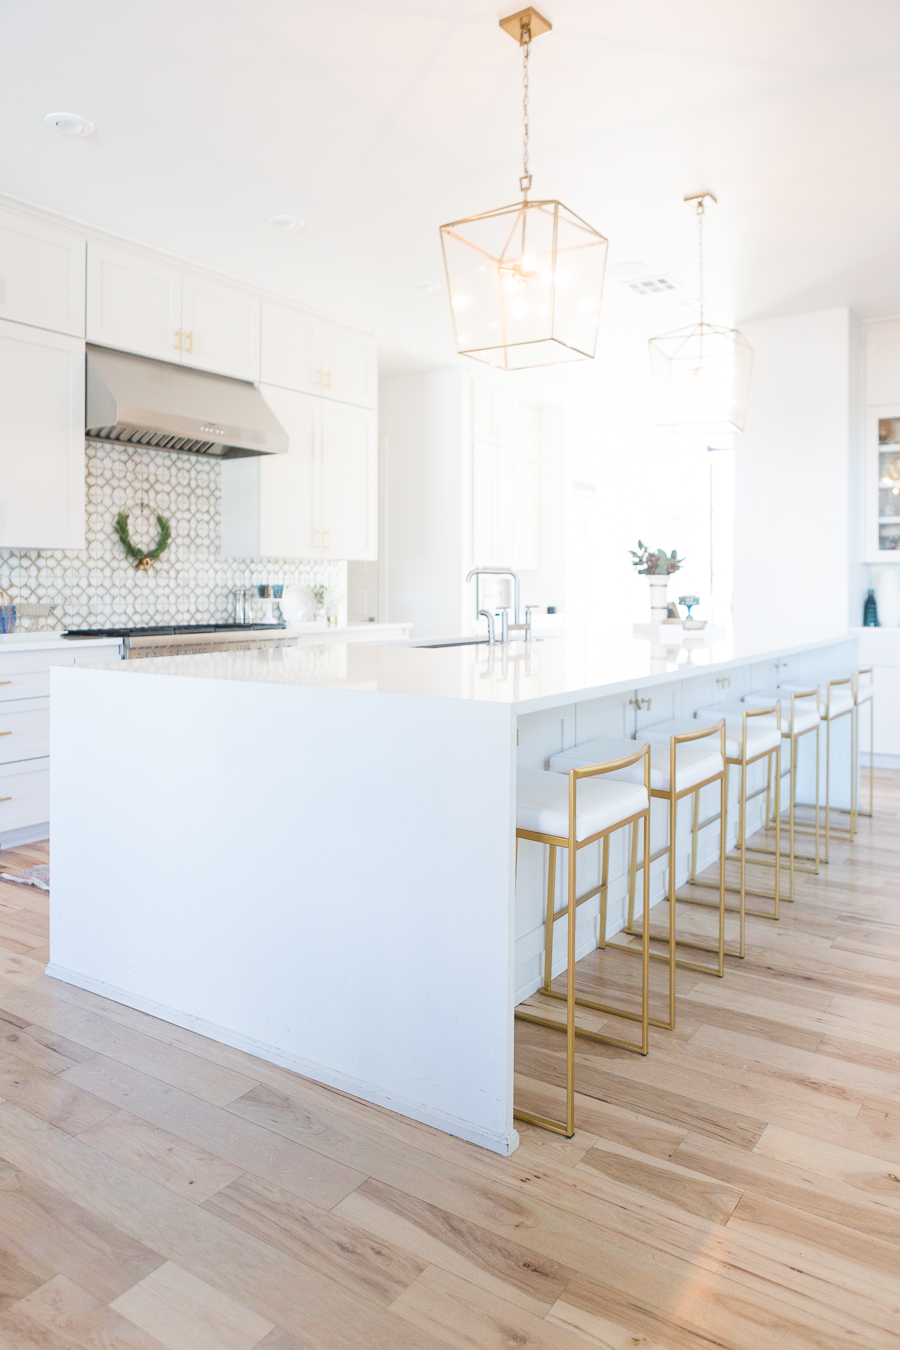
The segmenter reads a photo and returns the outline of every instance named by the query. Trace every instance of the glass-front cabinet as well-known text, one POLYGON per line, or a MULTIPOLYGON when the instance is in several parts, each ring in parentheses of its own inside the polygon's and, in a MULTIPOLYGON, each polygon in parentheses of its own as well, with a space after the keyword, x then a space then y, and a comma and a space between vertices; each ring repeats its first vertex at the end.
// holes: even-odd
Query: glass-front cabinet
POLYGON ((877 553, 900 551, 900 413, 896 416, 880 416, 877 423, 878 451, 877 471, 878 475, 878 528, 877 553))

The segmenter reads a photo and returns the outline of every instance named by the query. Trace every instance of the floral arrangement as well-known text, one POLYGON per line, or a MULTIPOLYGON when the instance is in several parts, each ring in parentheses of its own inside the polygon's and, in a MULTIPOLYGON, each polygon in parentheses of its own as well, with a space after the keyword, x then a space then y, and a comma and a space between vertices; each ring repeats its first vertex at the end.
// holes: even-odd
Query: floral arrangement
POLYGON ((679 558, 675 549, 669 555, 663 550, 650 551, 646 545, 639 539, 638 544, 638 551, 629 550, 632 560, 632 564, 638 571, 640 575, 652 576, 657 575, 667 575, 678 571, 686 559, 679 558))

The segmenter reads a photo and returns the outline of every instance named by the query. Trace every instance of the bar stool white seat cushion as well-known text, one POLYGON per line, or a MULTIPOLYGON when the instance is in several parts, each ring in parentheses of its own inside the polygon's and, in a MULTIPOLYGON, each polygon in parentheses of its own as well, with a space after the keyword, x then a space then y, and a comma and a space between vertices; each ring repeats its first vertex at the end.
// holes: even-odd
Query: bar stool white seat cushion
POLYGON ((857 703, 861 703, 872 699, 874 695, 874 683, 864 683, 860 682, 857 691, 857 703))
MULTIPOLYGON (((831 690, 830 705, 830 720, 847 713, 853 708, 854 703, 851 685, 841 685, 831 690)), ((821 719, 826 720, 828 716, 828 693, 826 685, 822 684, 819 689, 819 712, 821 719)), ((803 692, 810 687, 799 683, 787 683, 780 686, 788 695, 792 693, 803 692)), ((789 708, 790 699, 788 698, 787 703, 789 708)))
MULTIPOLYGON (((781 730, 783 736, 789 736, 791 732, 791 699, 790 692, 782 688, 759 691, 744 696, 743 702, 751 707, 768 707, 780 699, 781 703, 781 730)), ((795 703, 794 716, 794 733, 798 734, 812 729, 819 724, 820 720, 814 699, 805 699, 795 703)))
MULTIPOLYGON (((742 716, 729 715, 715 708, 698 710, 692 718, 674 719, 643 730, 641 736, 667 744, 669 736, 694 732, 703 727, 713 726, 724 717, 726 724, 726 758, 740 760, 742 752, 742 716)), ((749 721, 747 731, 747 748, 748 760, 777 747, 782 739, 773 719, 757 718, 749 721), (769 725, 757 729, 755 723, 768 721, 769 725)), ((706 740, 694 743, 694 745, 708 747, 719 746, 718 737, 713 736, 706 740)))
MULTIPOLYGON (((579 781, 576 791, 576 841, 580 842, 647 809, 648 797, 643 783, 637 784, 611 780, 607 774, 601 777, 579 781)), ((517 828, 567 838, 569 833, 569 780, 558 773, 541 770, 520 768, 517 777, 517 828)))
MULTIPOLYGON (((554 755, 549 760, 550 770, 565 775, 570 769, 603 763, 634 753, 649 737, 644 732, 635 740, 602 738, 585 743, 554 755)), ((677 751, 676 790, 681 792, 721 772, 723 768, 721 754, 711 738, 700 749, 690 745, 679 746, 677 751)), ((650 765, 650 787, 658 791, 670 792, 670 767, 668 736, 664 745, 651 742, 650 765)), ((643 764, 639 762, 627 768, 612 771, 607 777, 621 781, 643 783, 643 764)))

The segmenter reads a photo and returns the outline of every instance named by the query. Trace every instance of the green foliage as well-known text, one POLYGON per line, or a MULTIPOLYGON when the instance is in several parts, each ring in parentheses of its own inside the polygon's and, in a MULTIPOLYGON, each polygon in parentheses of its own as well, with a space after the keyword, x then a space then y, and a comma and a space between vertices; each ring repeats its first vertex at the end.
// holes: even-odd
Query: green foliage
POLYGON ((629 550, 633 566, 638 570, 640 575, 667 575, 678 571, 686 560, 678 558, 677 551, 673 549, 670 555, 663 550, 651 551, 639 538, 638 543, 638 551, 629 550))
POLYGON ((146 570, 151 564, 159 559, 169 546, 171 541, 171 529, 169 519, 157 513, 156 518, 159 530, 157 542, 151 550, 143 551, 132 542, 129 529, 129 517, 127 512, 120 510, 115 521, 115 531, 126 553, 135 563, 137 569, 146 570))

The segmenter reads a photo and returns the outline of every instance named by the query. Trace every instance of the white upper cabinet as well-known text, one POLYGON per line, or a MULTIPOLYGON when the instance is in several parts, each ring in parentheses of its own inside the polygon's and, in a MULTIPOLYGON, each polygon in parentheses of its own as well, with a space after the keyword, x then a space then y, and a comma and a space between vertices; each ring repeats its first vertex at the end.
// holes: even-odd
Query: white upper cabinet
POLYGON ((375 415, 368 410, 335 403, 323 403, 321 471, 321 549, 324 555, 347 560, 372 561, 377 560, 377 433, 375 415))
POLYGON ((85 331, 85 238, 17 213, 0 210, 0 318, 82 338, 85 331))
POLYGON ((540 466, 538 461, 519 454, 514 459, 513 488, 514 555, 516 568, 522 570, 537 570, 540 566, 540 466))
POLYGON ((316 393, 320 392, 321 360, 321 322, 299 308, 267 300, 262 300, 261 352, 261 383, 299 392, 316 393))
POLYGON ((88 250, 86 339, 96 344, 182 364, 254 382, 259 380, 260 300, 249 291, 193 273, 186 273, 153 254, 90 241, 88 250))
POLYGON ((182 282, 182 364, 253 382, 260 379, 260 301, 251 292, 194 274, 185 273, 182 282))
POLYGON ((343 402, 374 408, 377 396, 377 348, 373 338, 357 331, 334 324, 325 324, 322 330, 322 341, 320 375, 322 391, 325 396, 343 402))
POLYGON ((222 461, 222 551, 225 556, 308 558, 324 557, 368 561, 377 559, 377 450, 375 414, 369 410, 327 402, 323 397, 262 385, 262 393, 289 436, 289 451, 285 454, 222 461))
POLYGON ((84 376, 84 340, 0 319, 0 547, 60 549, 85 547, 84 376))
POLYGON ((475 378, 472 385, 473 438, 478 440, 510 445, 514 444, 516 432, 516 399, 514 393, 490 382, 475 378))
POLYGON ((180 270, 142 252, 92 242, 88 246, 87 313, 86 335, 89 342, 169 361, 180 362, 182 343, 182 275, 180 270))
POLYGON ((351 328, 318 319, 300 307, 264 300, 262 306, 261 378, 263 382, 302 392, 316 393, 340 402, 374 408, 377 400, 377 348, 374 338, 351 328))

